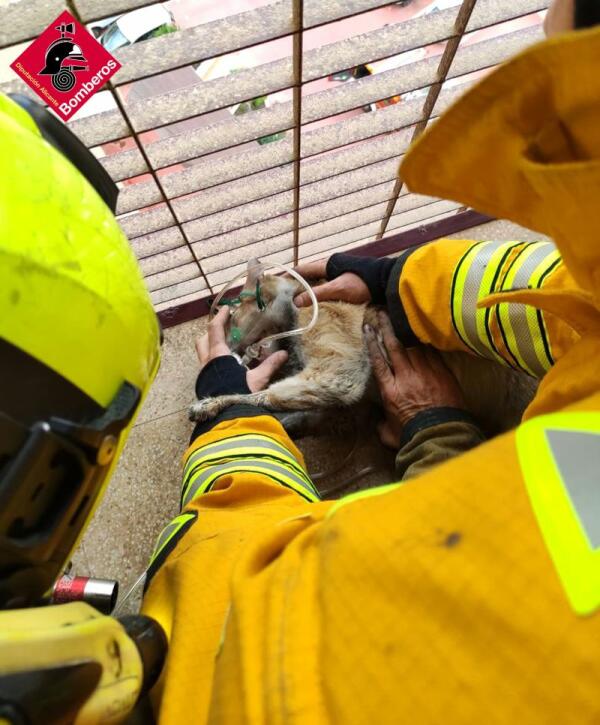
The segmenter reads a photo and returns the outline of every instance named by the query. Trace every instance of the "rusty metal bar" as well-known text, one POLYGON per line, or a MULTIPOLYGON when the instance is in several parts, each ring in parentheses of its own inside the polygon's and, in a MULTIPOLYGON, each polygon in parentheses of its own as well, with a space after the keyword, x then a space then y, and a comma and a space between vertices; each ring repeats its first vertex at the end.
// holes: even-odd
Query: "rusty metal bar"
POLYGON ((293 220, 293 243, 294 265, 298 262, 299 247, 300 183, 301 155, 302 113, 302 92, 303 84, 302 80, 303 58, 303 19, 304 5, 303 0, 293 0, 293 7, 295 32, 293 38, 293 74, 294 78, 293 97, 293 113, 294 117, 293 138, 294 185, 293 220))
MULTIPOLYGON (((416 140, 423 132, 431 119, 432 113, 461 41, 464 35, 470 18, 476 4, 477 0, 463 0, 454 25, 455 36, 448 40, 438 68, 436 81, 431 85, 423 107, 423 119, 417 124, 413 134, 412 141, 416 140)), ((381 239, 384 235, 393 212, 394 207, 403 187, 403 180, 398 176, 396 182, 393 196, 388 205, 377 238, 381 239)))

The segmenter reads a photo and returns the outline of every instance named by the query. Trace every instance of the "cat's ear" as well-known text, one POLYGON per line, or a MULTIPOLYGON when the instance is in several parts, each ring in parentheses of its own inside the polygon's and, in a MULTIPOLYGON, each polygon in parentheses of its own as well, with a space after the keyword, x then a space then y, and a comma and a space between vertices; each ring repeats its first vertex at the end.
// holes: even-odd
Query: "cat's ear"
POLYGON ((244 289, 252 291, 255 289, 257 281, 261 282, 263 278, 263 274, 260 260, 257 258, 252 258, 248 261, 247 268, 247 274, 244 289))

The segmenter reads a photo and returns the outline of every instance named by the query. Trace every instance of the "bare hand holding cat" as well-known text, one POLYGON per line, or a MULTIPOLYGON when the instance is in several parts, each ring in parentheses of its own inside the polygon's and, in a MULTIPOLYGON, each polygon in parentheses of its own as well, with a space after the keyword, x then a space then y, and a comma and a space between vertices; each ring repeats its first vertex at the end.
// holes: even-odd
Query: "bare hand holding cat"
MULTIPOLYGON (((198 357, 202 369, 212 360, 219 357, 232 355, 226 341, 226 326, 230 312, 229 307, 223 307, 208 325, 207 333, 200 338, 196 340, 195 344, 198 357)), ((286 351, 279 351, 270 355, 258 366, 247 372, 246 381, 251 392, 257 392, 267 387, 271 379, 278 369, 286 362, 288 356, 286 351)))
POLYGON ((397 450, 400 446, 401 436, 404 425, 420 412, 433 408, 446 407, 465 409, 465 404, 456 380, 453 375, 443 363, 438 353, 429 347, 404 348, 396 337, 387 314, 380 312, 378 316, 379 326, 383 341, 384 351, 372 327, 365 325, 364 332, 373 371, 381 393, 385 419, 378 427, 379 436, 383 444, 397 450))
MULTIPOLYGON (((351 272, 347 272, 334 279, 312 289, 319 302, 326 301, 344 301, 349 303, 358 304, 366 303, 372 301, 369 289, 359 276, 351 272)), ((327 259, 299 265, 294 269, 306 279, 325 279, 327 259)), ((308 293, 304 292, 293 299, 297 307, 306 307, 312 305, 308 293)))

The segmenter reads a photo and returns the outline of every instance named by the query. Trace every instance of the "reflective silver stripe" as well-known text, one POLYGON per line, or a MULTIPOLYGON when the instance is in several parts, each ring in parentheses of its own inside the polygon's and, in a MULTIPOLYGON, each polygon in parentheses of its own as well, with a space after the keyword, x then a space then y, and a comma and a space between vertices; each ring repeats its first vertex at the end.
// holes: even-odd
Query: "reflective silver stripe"
POLYGON ((296 466, 301 469, 301 467, 291 452, 283 446, 269 439, 260 437, 252 436, 248 437, 240 436, 204 446, 202 448, 195 450, 187 461, 184 468, 184 483, 190 468, 203 458, 223 453, 230 452, 244 448, 258 449, 278 453, 287 459, 296 466))
MULTIPOLYGON (((477 326, 477 302, 479 301, 481 284, 488 264, 496 251, 507 244, 507 242, 492 242, 483 245, 471 261, 461 293, 462 294, 461 307, 462 321, 468 344, 483 357, 496 359, 491 351, 479 338, 477 326)), ((479 314, 486 314, 482 310, 479 314)))
POLYGON ((152 557, 153 558, 158 554, 160 550, 168 540, 174 532, 178 529, 179 523, 171 522, 164 528, 159 537, 155 545, 152 557))
POLYGON ((510 286, 510 290, 521 289, 526 289, 532 275, 539 265, 551 254, 556 251, 556 246, 550 242, 533 243, 537 248, 529 255, 521 265, 516 273, 510 286))
POLYGON ((153 564, 152 563, 172 537, 188 521, 192 518, 194 518, 194 514, 185 513, 179 515, 175 518, 163 529, 158 538, 150 559, 149 565, 153 564))
MULTIPOLYGON (((529 326, 527 318, 527 309, 525 305, 516 303, 508 303, 508 310, 509 320, 518 349, 519 355, 531 371, 538 377, 543 377, 549 368, 538 357, 532 337, 533 332, 529 326)), ((545 242, 529 255, 519 268, 510 285, 510 290, 527 289, 530 278, 541 263, 556 251, 555 245, 549 242, 545 242)), ((534 334, 542 334, 537 329, 534 334)))
POLYGON ((595 549, 600 548, 600 434, 581 431, 547 429, 546 435, 557 467, 572 504, 591 547, 595 549))
POLYGON ((291 488, 300 487, 304 495, 308 495, 313 501, 318 499, 315 489, 305 480, 293 472, 283 464, 279 465, 271 462, 266 462, 261 459, 246 458, 240 460, 219 464, 199 473, 193 478, 189 487, 182 500, 182 508, 198 495, 211 483, 221 476, 226 474, 230 471, 239 471, 243 474, 243 469, 247 467, 252 469, 247 473, 260 472, 272 473, 277 477, 292 482, 291 488))
POLYGON ((283 464, 288 465, 295 470, 296 474, 305 480, 305 484, 312 487, 312 483, 306 472, 287 448, 269 439, 252 436, 240 436, 204 446, 193 453, 185 466, 182 487, 182 507, 187 497, 187 490, 198 472, 204 467, 214 468, 215 465, 224 465, 210 460, 213 456, 236 454, 238 462, 263 451, 275 458, 279 458, 283 464))

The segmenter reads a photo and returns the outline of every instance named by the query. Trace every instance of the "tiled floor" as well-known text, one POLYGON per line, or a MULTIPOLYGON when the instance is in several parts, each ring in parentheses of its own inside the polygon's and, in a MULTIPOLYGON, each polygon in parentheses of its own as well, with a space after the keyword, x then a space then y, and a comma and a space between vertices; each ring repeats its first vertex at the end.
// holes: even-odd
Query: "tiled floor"
MULTIPOLYGON (((162 528, 177 511, 181 470, 180 462, 190 434, 191 426, 187 419, 186 409, 192 398, 197 366, 193 340, 202 333, 206 324, 204 319, 166 330, 161 369, 133 429, 110 487, 73 559, 75 573, 119 580, 123 594, 145 567, 157 536, 162 528)), ((359 446, 351 461, 318 485, 327 488, 353 480, 356 472, 368 467, 375 469, 358 479, 356 489, 380 484, 393 480, 393 455, 380 445, 373 430, 359 432, 359 446)), ((351 446, 349 441, 339 442, 330 439, 305 439, 300 444, 305 453, 308 467, 312 474, 333 468, 344 459, 351 446)), ((454 236, 477 239, 541 239, 540 235, 519 228, 506 222, 495 222, 454 236)))

